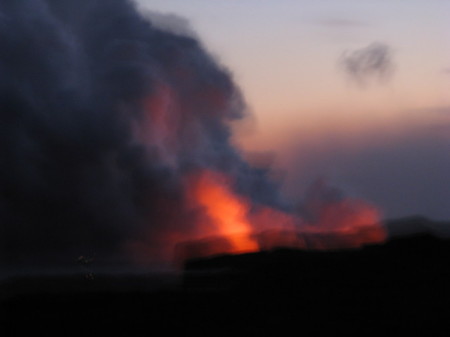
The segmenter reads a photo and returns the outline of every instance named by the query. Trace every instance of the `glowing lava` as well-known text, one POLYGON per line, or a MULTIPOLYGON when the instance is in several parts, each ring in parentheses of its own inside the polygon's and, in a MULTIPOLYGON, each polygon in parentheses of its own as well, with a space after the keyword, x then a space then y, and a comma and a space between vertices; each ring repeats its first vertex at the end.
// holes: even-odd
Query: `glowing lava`
POLYGON ((235 193, 233 187, 234 182, 232 178, 222 173, 206 170, 193 175, 188 178, 186 199, 191 203, 190 207, 197 209, 199 214, 194 231, 178 251, 178 258, 182 260, 188 258, 222 254, 252 252, 282 247, 316 250, 331 250, 349 248, 358 248, 367 244, 382 242, 386 239, 386 233, 380 222, 379 212, 374 206, 359 200, 345 198, 328 202, 314 200, 309 210, 310 216, 308 220, 300 214, 286 212, 267 206, 253 205, 249 199, 235 193))
POLYGON ((205 171, 192 179, 192 191, 189 192, 199 206, 204 208, 206 216, 199 225, 202 234, 208 236, 218 236, 226 238, 229 242, 231 247, 229 252, 234 253, 240 253, 254 251, 258 250, 258 244, 252 236, 254 230, 247 217, 250 209, 249 202, 245 199, 234 194, 230 188, 231 179, 222 174, 211 171, 205 171))

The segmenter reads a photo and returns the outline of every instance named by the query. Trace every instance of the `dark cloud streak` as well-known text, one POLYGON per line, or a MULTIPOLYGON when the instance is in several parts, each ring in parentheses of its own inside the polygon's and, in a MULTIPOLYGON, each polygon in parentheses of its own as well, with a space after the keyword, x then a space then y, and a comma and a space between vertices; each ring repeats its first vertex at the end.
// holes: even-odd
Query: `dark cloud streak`
POLYGON ((335 18, 327 18, 325 19, 319 20, 318 23, 322 25, 334 28, 343 28, 362 27, 367 26, 368 24, 362 21, 354 20, 355 19, 335 18))

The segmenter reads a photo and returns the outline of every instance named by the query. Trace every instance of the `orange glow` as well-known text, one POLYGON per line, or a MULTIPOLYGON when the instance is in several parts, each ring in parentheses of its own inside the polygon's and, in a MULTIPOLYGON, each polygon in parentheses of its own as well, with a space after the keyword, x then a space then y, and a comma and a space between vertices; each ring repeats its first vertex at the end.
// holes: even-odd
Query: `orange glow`
POLYGON ((142 113, 138 118, 133 126, 135 136, 140 141, 146 144, 156 158, 166 165, 172 167, 176 167, 177 163, 177 156, 179 149, 179 141, 178 136, 181 126, 180 116, 178 112, 179 106, 179 101, 175 90, 167 84, 161 82, 156 85, 151 94, 143 98, 139 105, 142 107, 142 113))
POLYGON ((258 250, 257 242, 251 236, 253 232, 252 227, 247 218, 250 206, 248 201, 241 197, 236 196, 231 190, 231 182, 229 178, 222 174, 210 171, 205 171, 193 178, 191 195, 198 204, 205 209, 206 218, 203 224, 200 224, 201 229, 201 233, 210 236, 219 236, 227 238, 231 246, 229 252, 236 253, 248 252, 258 250))
POLYGON ((314 199, 307 204, 308 217, 301 213, 287 212, 267 206, 252 204, 251 200, 234 192, 233 188, 234 180, 222 172, 203 170, 187 176, 184 181, 184 194, 178 202, 168 200, 159 202, 161 216, 168 221, 164 229, 156 229, 147 233, 147 237, 130 243, 129 248, 137 261, 142 263, 154 261, 171 261, 179 265, 190 259, 225 254, 247 253, 280 248, 289 248, 311 250, 331 250, 360 248, 365 245, 385 242, 386 232, 380 221, 379 211, 373 206, 360 200, 345 199, 324 203, 314 199))
POLYGON ((191 207, 199 207, 202 211, 195 228, 195 233, 185 240, 183 244, 177 246, 177 255, 180 260, 195 257, 201 257, 221 254, 253 252, 281 247, 302 249, 321 250, 331 250, 349 248, 358 248, 368 244, 383 242, 386 238, 386 232, 381 224, 378 210, 373 206, 362 201, 350 199, 345 199, 324 205, 312 205, 315 220, 309 223, 298 214, 289 213, 266 206, 260 206, 252 205, 250 200, 234 193, 232 188, 234 181, 223 173, 206 170, 192 176, 188 180, 186 198, 192 203, 191 207))

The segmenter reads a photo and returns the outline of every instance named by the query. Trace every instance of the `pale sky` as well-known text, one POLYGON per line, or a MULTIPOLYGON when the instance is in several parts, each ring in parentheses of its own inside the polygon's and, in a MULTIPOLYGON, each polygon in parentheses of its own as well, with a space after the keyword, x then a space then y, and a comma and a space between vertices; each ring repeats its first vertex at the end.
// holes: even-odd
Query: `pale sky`
POLYGON ((400 120, 419 121, 437 116, 423 116, 417 113, 427 109, 450 106, 450 75, 448 71, 450 64, 450 22, 447 17, 450 12, 450 1, 443 0, 421 1, 379 0, 375 1, 259 0, 138 0, 141 9, 174 14, 185 17, 211 53, 232 72, 237 83, 241 88, 258 125, 258 136, 252 136, 255 141, 261 142, 267 138, 273 139, 288 128, 292 132, 307 132, 334 129, 364 128, 385 123, 396 123, 400 120), (391 47, 395 69, 393 76, 385 84, 373 83, 362 89, 347 79, 338 66, 338 60, 343 52, 364 47, 373 42, 382 42, 391 47))
POLYGON ((442 218, 450 218, 450 181, 446 174, 450 169, 450 46, 450 1, 443 0, 178 0, 136 0, 142 11, 154 11, 165 14, 174 14, 186 18, 207 49, 220 63, 228 68, 242 91, 254 118, 248 133, 237 133, 236 142, 246 150, 284 152, 289 144, 301 153, 299 162, 307 162, 302 171, 329 175, 353 191, 381 203, 385 202, 388 215, 402 215, 412 211, 442 218), (391 77, 383 82, 371 81, 362 88, 348 77, 338 65, 343 53, 366 47, 375 41, 390 47, 394 70, 391 77), (368 173, 356 182, 356 168, 369 162, 365 156, 369 153, 384 164, 378 170, 366 169, 368 173), (435 193, 432 204, 417 198, 408 203, 402 199, 402 193, 411 194, 421 190, 420 195, 435 193), (373 190, 374 178, 385 179, 386 186, 377 194, 373 190), (424 159, 415 153, 435 153, 426 161, 434 163, 432 167, 421 165, 424 159), (414 174, 409 176, 402 173, 413 165, 418 167, 414 174), (396 181, 401 181, 402 190, 390 188, 396 181), (345 163, 340 158, 351 155, 345 163), (326 168, 329 163, 334 169, 326 168))

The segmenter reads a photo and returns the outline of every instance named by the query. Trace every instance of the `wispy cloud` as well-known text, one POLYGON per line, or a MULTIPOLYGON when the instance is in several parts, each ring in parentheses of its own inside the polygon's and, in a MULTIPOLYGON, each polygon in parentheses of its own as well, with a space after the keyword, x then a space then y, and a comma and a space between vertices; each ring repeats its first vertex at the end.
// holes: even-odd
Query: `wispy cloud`
POLYGON ((321 25, 330 27, 335 28, 344 28, 359 27, 368 26, 369 24, 365 22, 357 20, 344 18, 332 17, 327 17, 329 18, 324 18, 317 20, 317 23, 321 25))
POLYGON ((392 51, 389 45, 379 42, 374 42, 366 46, 358 49, 345 51, 341 56, 339 60, 339 67, 348 75, 350 79, 354 80, 357 84, 362 85, 373 79, 384 80, 388 79, 392 75, 394 68, 394 64, 392 60, 392 51))

